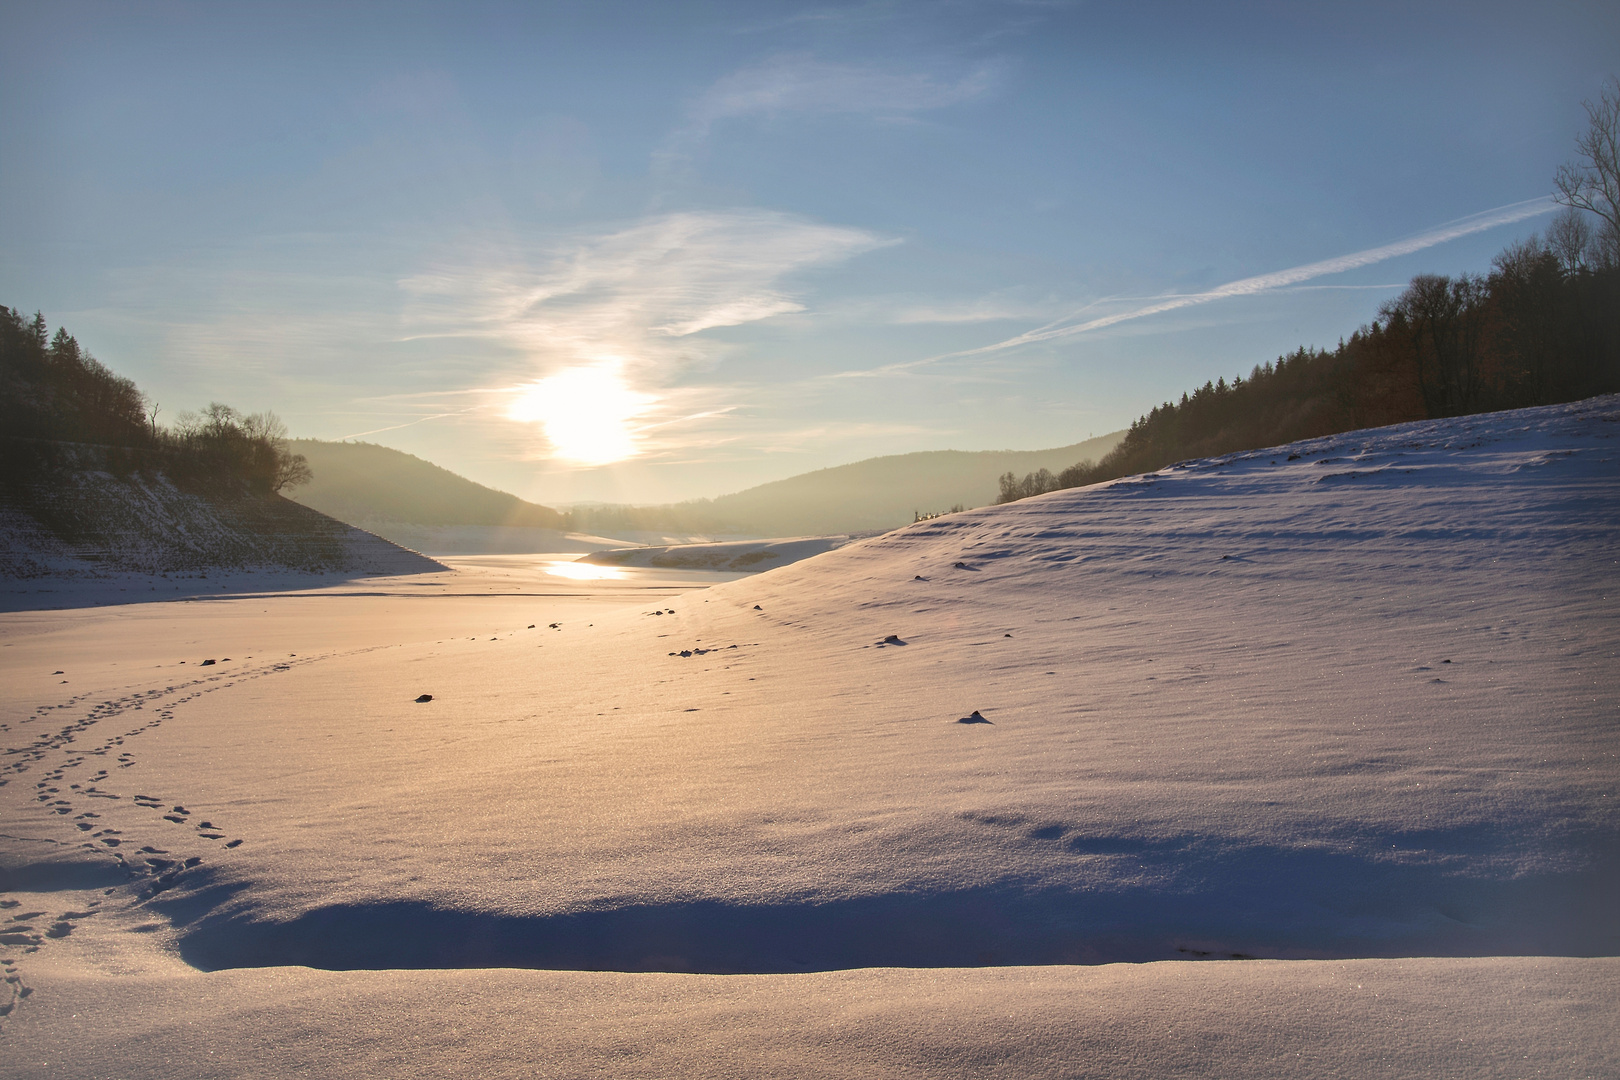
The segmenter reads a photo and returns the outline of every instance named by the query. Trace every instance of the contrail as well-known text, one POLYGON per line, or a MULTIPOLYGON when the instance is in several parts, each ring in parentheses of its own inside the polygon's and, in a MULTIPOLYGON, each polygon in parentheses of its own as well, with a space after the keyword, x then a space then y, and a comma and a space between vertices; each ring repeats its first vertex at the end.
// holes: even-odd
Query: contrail
POLYGON ((1231 297, 1252 295, 1293 285, 1317 277, 1347 271, 1411 253, 1458 238, 1555 210, 1558 204, 1549 196, 1512 204, 1466 217, 1410 238, 1355 253, 1224 284, 1206 292, 1170 296, 1145 306, 1067 326, 1052 323, 991 345, 932 357, 930 361, 996 352, 1028 344, 1070 337, 1151 315, 1231 297))
POLYGON ((390 431, 398 430, 426 422, 452 416, 462 415, 468 412, 490 407, 489 405, 477 405, 463 409, 437 413, 403 423, 342 436, 336 441, 345 441, 390 431))

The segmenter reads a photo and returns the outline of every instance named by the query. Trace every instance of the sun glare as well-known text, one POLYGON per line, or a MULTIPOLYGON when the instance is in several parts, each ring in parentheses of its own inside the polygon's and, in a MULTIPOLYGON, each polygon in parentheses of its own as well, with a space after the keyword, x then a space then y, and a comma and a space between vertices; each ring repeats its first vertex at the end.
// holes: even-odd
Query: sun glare
POLYGON ((512 420, 540 423, 557 457, 582 464, 603 465, 633 456, 637 450, 635 434, 630 423, 647 408, 651 398, 626 387, 614 363, 565 370, 521 389, 507 413, 512 420))
POLYGON ((546 572, 550 575, 572 580, 618 580, 627 577, 626 571, 617 567, 580 562, 555 561, 546 564, 546 572))

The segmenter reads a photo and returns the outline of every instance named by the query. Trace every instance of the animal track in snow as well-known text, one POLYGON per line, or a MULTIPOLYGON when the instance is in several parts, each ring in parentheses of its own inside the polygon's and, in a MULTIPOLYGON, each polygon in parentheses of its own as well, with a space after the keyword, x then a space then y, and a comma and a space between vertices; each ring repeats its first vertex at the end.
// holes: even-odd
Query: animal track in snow
MULTIPOLYGON (((216 843, 228 835, 212 821, 194 825, 189 807, 145 792, 127 793, 102 788, 115 774, 136 764, 136 755, 124 745, 174 719, 177 709, 213 691, 272 674, 291 670, 292 664, 279 662, 132 692, 121 697, 93 700, 92 694, 77 694, 38 708, 23 721, 0 726, 0 733, 23 743, 0 747, 0 788, 42 767, 32 801, 47 821, 60 821, 72 843, 117 863, 129 876, 128 889, 137 905, 183 883, 184 876, 205 864, 202 854, 179 853, 170 858, 167 846, 142 843, 160 816, 171 824, 193 824, 195 840, 216 843), (143 712, 137 723, 94 741, 94 733, 121 718, 143 712), (76 812, 75 799, 79 796, 98 800, 111 819, 95 811, 76 812), (72 719, 62 725, 51 722, 65 713, 72 719), (144 817, 136 808, 155 812, 156 817, 144 817), (89 773, 72 783, 81 768, 89 773)), ((25 955, 71 935, 78 922, 96 911, 72 911, 51 917, 49 912, 32 912, 0 923, 0 946, 19 949, 25 955)), ((5 965, 5 983, 0 988, 0 1017, 8 1016, 33 991, 24 984, 14 957, 0 956, 5 965)), ((220 847, 234 849, 244 842, 236 837, 220 847)), ((0 911, 17 903, 0 901, 0 911)), ((321 657, 311 657, 298 663, 316 663, 321 657)), ((174 833, 167 834, 166 844, 174 844, 174 833)))
MULTIPOLYGON (((181 845, 192 839, 231 850, 242 846, 243 838, 226 839, 228 833, 212 820, 193 824, 190 807, 143 792, 107 790, 100 786, 137 763, 135 754, 124 745, 176 718, 176 710, 212 692, 327 658, 323 656, 294 657, 227 672, 217 668, 190 680, 149 688, 97 701, 92 693, 80 693, 36 708, 31 715, 13 724, 0 724, 0 732, 16 745, 0 746, 0 788, 41 767, 32 804, 39 807, 44 822, 59 821, 67 836, 58 843, 73 843, 119 865, 130 878, 124 887, 137 906, 180 885, 205 862, 205 855, 168 850, 177 843, 171 824, 189 824, 195 831, 182 834, 181 845), (94 733, 125 716, 138 722, 95 741, 94 733), (109 816, 87 810, 74 814, 76 796, 94 799, 109 816), (142 843, 156 837, 153 827, 166 831, 162 843, 142 843), (81 768, 94 771, 72 783, 81 768), (52 723, 66 714, 67 723, 52 723), (159 816, 169 823, 158 827, 159 816)), ((97 913, 92 910, 59 913, 31 912, 28 920, 0 922, 0 944, 30 954, 72 933, 78 921, 97 913)), ((0 992, 0 1017, 8 1016, 33 991, 22 982, 16 956, 0 955, 6 970, 0 992)), ((18 906, 15 901, 0 901, 0 911, 18 906)), ((386 647, 378 646, 347 654, 360 655, 386 647)))

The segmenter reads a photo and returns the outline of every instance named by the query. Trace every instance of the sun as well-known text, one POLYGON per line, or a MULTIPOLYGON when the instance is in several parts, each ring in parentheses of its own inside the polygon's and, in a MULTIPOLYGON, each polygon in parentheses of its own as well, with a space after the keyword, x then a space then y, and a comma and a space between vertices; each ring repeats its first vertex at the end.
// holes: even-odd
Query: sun
POLYGON ((631 422, 646 409, 652 399, 625 386, 615 362, 566 370, 521 388, 507 413, 512 420, 540 423, 557 457, 584 465, 603 465, 635 456, 638 442, 631 422))

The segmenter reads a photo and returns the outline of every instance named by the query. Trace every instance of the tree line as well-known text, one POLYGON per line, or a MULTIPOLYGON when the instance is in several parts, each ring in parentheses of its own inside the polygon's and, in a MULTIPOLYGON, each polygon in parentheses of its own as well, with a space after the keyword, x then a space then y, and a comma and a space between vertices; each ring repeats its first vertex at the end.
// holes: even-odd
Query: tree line
POLYGON ((30 479, 17 474, 39 467, 42 457, 23 448, 29 444, 78 443, 129 450, 139 462, 158 468, 181 481, 234 485, 255 494, 268 495, 309 480, 311 473, 303 457, 288 450, 286 425, 271 412, 245 414, 217 402, 196 413, 181 413, 171 426, 158 425, 157 412, 131 380, 111 372, 62 327, 52 337, 41 313, 27 319, 17 310, 0 305, 0 429, 7 435, 3 462, 8 482, 30 479))
POLYGON ((1332 350, 1302 348, 1227 382, 1224 377, 1158 406, 1137 420, 1117 447, 1098 462, 1082 461, 1055 474, 1045 469, 1024 476, 1002 475, 998 503, 1159 469, 1177 461, 1247 450, 1368 427, 1570 401, 1620 390, 1620 80, 1614 79, 1598 103, 1588 103, 1589 129, 1576 143, 1582 159, 1559 170, 1555 183, 1563 209, 1543 236, 1534 235, 1501 251, 1486 275, 1418 275, 1368 323, 1332 350))

